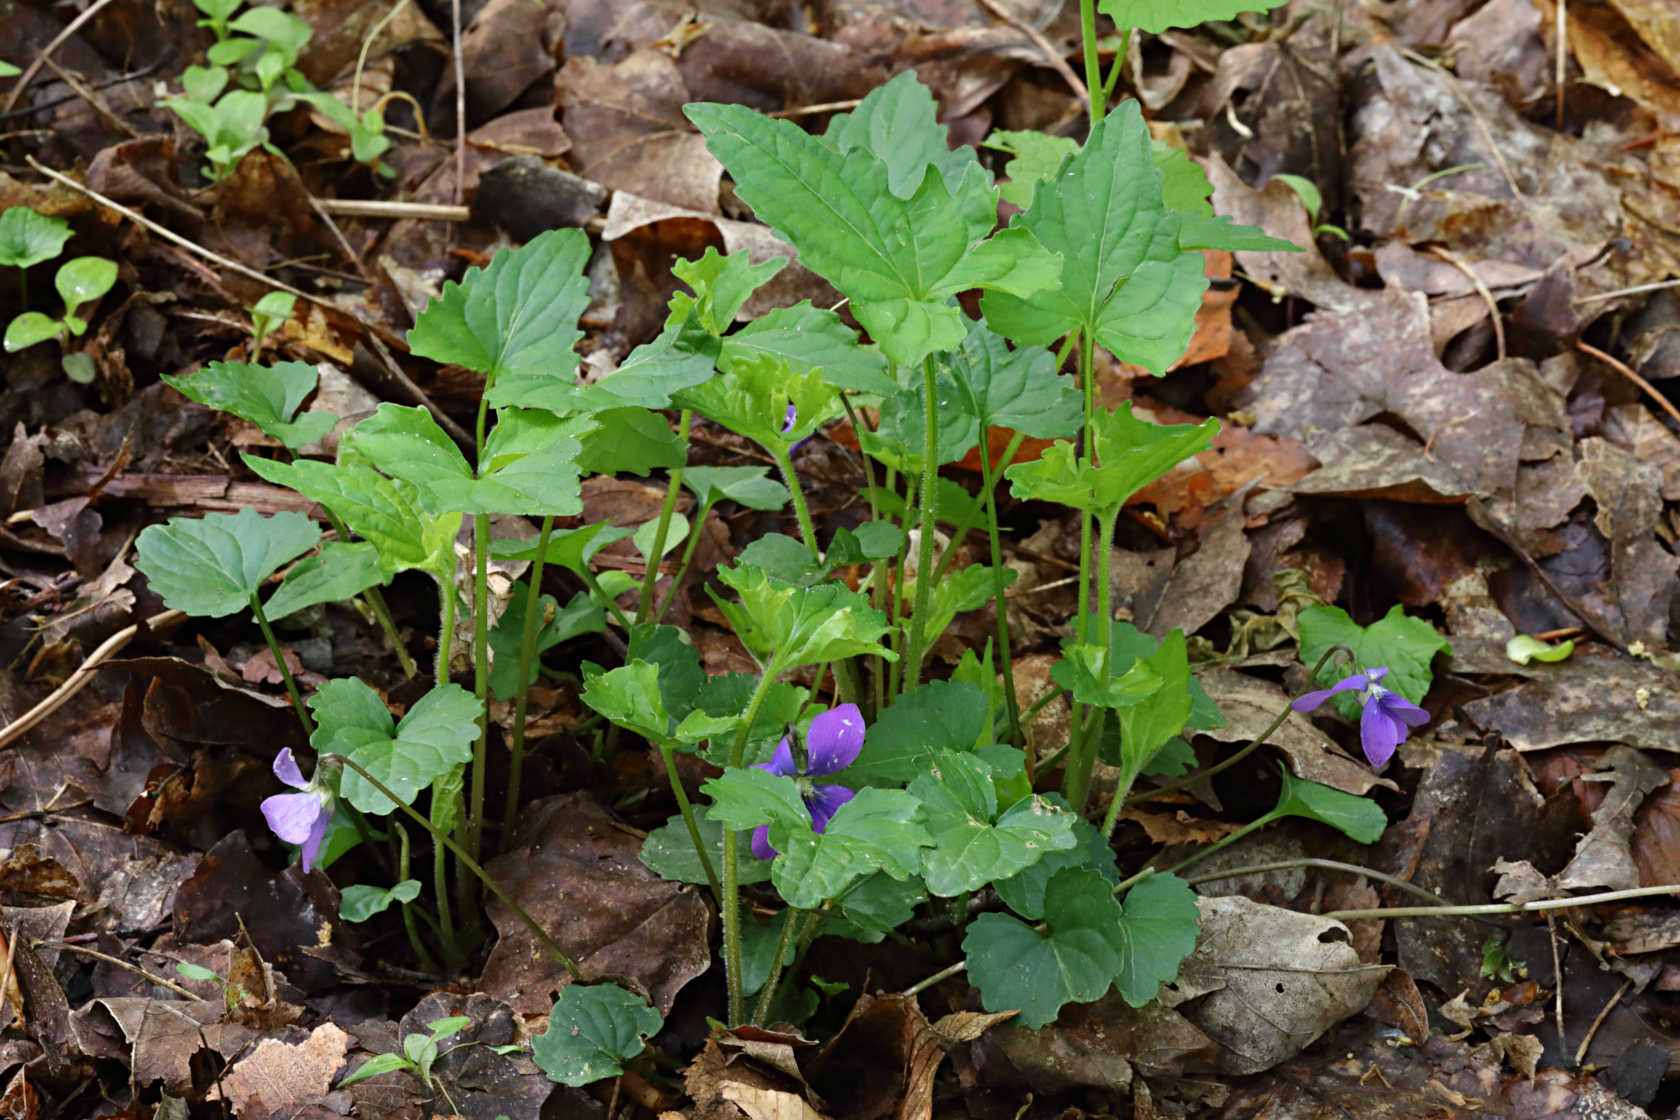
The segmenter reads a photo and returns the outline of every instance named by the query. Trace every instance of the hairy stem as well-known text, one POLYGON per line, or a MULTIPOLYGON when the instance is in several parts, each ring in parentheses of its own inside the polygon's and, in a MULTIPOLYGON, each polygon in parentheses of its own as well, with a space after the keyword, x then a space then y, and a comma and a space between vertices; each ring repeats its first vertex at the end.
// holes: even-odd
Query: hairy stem
POLYGON ((755 1006, 751 1021, 753 1026, 762 1026, 772 1004, 775 992, 783 970, 784 960, 793 942, 794 932, 801 910, 790 906, 784 913, 782 928, 770 969, 755 1006))
POLYGON ((311 717, 293 677, 286 663, 280 646, 265 615, 255 592, 250 595, 250 605, 258 625, 273 656, 286 688, 306 735, 312 737, 315 728, 311 717))
POLYGON ((919 687, 930 589, 934 579, 934 547, 937 517, 939 465, 938 459, 939 417, 936 368, 933 356, 929 354, 923 359, 924 420, 925 428, 923 480, 921 490, 922 505, 916 587, 905 658, 903 682, 905 692, 912 692, 919 687))
MULTIPOLYGON (((665 496, 660 511, 643 581, 638 598, 636 621, 639 625, 648 621, 652 611, 656 586, 659 575, 670 523, 680 496, 685 466, 680 465, 671 471, 665 496)), ((685 409, 680 412, 678 431, 683 448, 685 461, 691 421, 691 410, 685 409)), ((690 532, 691 541, 697 534, 698 523, 690 532)))
POLYGON ((663 757, 669 784, 715 900, 722 902, 722 890, 697 825, 694 811, 678 772, 674 759, 674 748, 667 744, 659 744, 658 748, 663 757))
POLYGON ((514 719, 510 741, 510 773, 502 826, 503 843, 512 834, 521 792, 529 686, 536 657, 536 640, 541 628, 538 621, 541 610, 541 584, 555 517, 550 515, 543 518, 539 534, 537 552, 530 571, 522 628, 514 719))
MULTIPOLYGON (((739 891, 739 831, 727 828, 723 833, 722 872, 722 917, 729 1019, 731 1025, 742 1024, 745 1009, 741 971, 741 939, 739 891)), ((737 769, 742 765, 753 722, 781 669, 778 658, 773 657, 766 667, 752 696, 730 747, 729 766, 737 769)))

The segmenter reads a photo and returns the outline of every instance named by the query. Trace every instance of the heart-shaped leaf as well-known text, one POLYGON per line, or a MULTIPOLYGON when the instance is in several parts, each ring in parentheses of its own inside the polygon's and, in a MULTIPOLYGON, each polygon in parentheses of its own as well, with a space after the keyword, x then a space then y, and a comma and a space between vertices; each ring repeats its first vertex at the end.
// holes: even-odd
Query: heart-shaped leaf
POLYGON ((304 362, 288 361, 269 366, 214 361, 187 375, 163 375, 162 380, 195 402, 230 413, 253 424, 291 449, 317 442, 332 429, 338 418, 324 411, 297 412, 303 401, 315 389, 319 376, 316 368, 304 362))
POLYGON ((317 525, 303 514, 288 511, 265 517, 249 509, 235 514, 210 514, 200 518, 174 518, 163 524, 149 526, 139 534, 137 567, 148 577, 152 587, 169 607, 202 617, 222 617, 248 607, 261 584, 280 567, 317 545, 322 532, 317 525))

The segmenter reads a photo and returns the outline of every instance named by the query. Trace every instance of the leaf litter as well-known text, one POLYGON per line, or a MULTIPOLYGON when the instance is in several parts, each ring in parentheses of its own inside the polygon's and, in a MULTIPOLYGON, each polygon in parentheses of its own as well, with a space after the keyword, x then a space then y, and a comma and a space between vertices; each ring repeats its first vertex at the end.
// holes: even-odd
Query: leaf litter
MULTIPOLYGON (((283 862, 254 816, 274 749, 305 744, 248 614, 183 632, 138 627, 130 647, 0 757, 8 1028, 2 1103, 19 1115, 228 1107, 238 1116, 602 1113, 607 1101, 655 1116, 930 1116, 937 1098, 982 1116, 1097 1089, 1140 1115, 1248 1115, 1264 1100, 1293 1114, 1419 1115, 1444 1106, 1533 1115, 1640 1115, 1674 1107, 1677 1042, 1658 1022, 1680 988, 1673 914, 1661 897, 1498 919, 1317 918, 1417 902, 1395 879, 1461 905, 1500 898, 1494 869, 1522 860, 1548 895, 1680 883, 1671 781, 1677 429, 1661 396, 1676 375, 1674 300, 1680 225, 1680 44, 1661 6, 1628 0, 1567 14, 1563 89, 1554 82, 1560 7, 1430 2, 1390 14, 1355 5, 1341 26, 1305 4, 1206 30, 1137 34, 1128 71, 1160 137, 1189 138, 1218 210, 1307 251, 1209 253, 1210 288, 1188 352, 1165 380, 1106 365, 1099 391, 1175 424, 1224 415, 1214 447, 1133 499, 1114 538, 1117 603, 1145 633, 1183 629, 1222 725, 1187 731, 1186 753, 1206 763, 1251 740, 1309 679, 1291 655, 1302 602, 1330 601, 1369 624, 1400 602, 1448 639, 1428 705, 1437 722, 1384 778, 1361 765, 1349 725, 1293 713, 1273 740, 1296 777, 1379 799, 1396 823, 1377 847, 1339 853, 1387 879, 1324 866, 1201 882, 1198 948, 1156 1002, 1079 1002, 1038 1032, 986 1013, 963 980, 896 994, 949 959, 938 917, 887 955, 813 946, 811 971, 836 983, 826 1040, 706 1030, 715 913, 703 892, 663 881, 639 862, 640 833, 666 819, 656 769, 624 747, 605 759, 568 731, 531 756, 519 826, 487 867, 584 969, 648 997, 667 1019, 653 1046, 685 1079, 632 1063, 598 1100, 545 1078, 526 1046, 567 977, 507 909, 488 903, 494 946, 448 983, 396 955, 396 925, 365 935, 338 919, 339 890, 283 862), (399 1071, 338 1088, 345 1073, 453 1014, 473 1020, 430 1083, 399 1071), (1574 634, 1571 658, 1521 667, 1501 657, 1509 636, 1574 634), (1489 938, 1526 969, 1527 981, 1500 981, 1484 968, 1489 938), (1316 185, 1321 209, 1310 214, 1284 173, 1316 185), (178 961, 226 978, 190 981, 178 961)), ((166 584, 135 578, 133 540, 170 512, 315 515, 289 492, 252 480, 233 453, 263 440, 159 383, 217 360, 317 362, 364 402, 460 404, 472 376, 403 354, 408 316, 460 269, 536 232, 505 220, 317 209, 330 196, 478 207, 512 159, 577 179, 563 223, 595 232, 583 359, 606 370, 660 330, 677 260, 712 246, 762 259, 797 255, 742 205, 682 105, 710 99, 814 121, 915 65, 960 143, 999 127, 1079 131, 1077 4, 829 4, 819 25, 795 4, 573 3, 547 11, 491 2, 463 27, 466 121, 457 122, 444 25, 411 6, 296 4, 314 34, 299 69, 340 94, 412 96, 430 132, 394 98, 390 176, 339 160, 351 132, 319 112, 272 121, 271 140, 214 190, 182 186, 192 133, 121 79, 129 63, 95 24, 69 33, 51 66, 9 96, 43 131, 12 142, 47 168, 87 165, 87 186, 210 252, 327 292, 253 352, 246 311, 263 289, 17 162, 0 179, 0 204, 68 219, 78 252, 117 260, 123 297, 98 304, 86 346, 93 383, 67 382, 41 347, 7 356, 0 538, 0 709, 9 721, 58 688, 102 641, 157 612, 166 584), (461 159, 433 140, 464 131, 461 159)), ((1055 585, 1077 567, 1077 525, 1005 496, 1018 695, 1037 702, 1075 601, 1055 585)), ((1138 809, 1119 815, 1116 850, 1134 868, 1161 842, 1217 839, 1268 806, 1276 763, 1258 759, 1168 796, 1173 830, 1138 809)), ((399 715, 420 699, 362 615, 316 605, 285 629, 289 671, 308 689, 345 672, 367 679, 399 715)), ((861 521, 855 456, 826 442, 809 450, 812 512, 825 537, 861 521)), ((694 579, 671 611, 713 668, 752 666, 694 579)), ((584 486, 584 520, 638 525, 657 517, 660 492, 623 478, 584 486)), ((787 524, 726 504, 707 521, 701 573, 787 524)), ((842 301, 828 283, 796 265, 741 310, 842 301)), ((418 577, 388 588, 400 638, 423 651, 431 591, 418 577)), ((588 715, 564 686, 542 690, 537 727, 573 729, 588 715)), ((32 8, 9 63, 27 67, 63 23, 32 8)), ((187 55, 203 46, 184 20, 146 34, 187 55)), ((696 438, 697 461, 739 464, 740 444, 696 438)), ((600 569, 642 574, 629 541, 602 553, 600 569)), ((1056 701, 1036 756, 1068 740, 1056 701)), ((610 631, 575 660, 623 657, 610 631)), ((974 486, 978 453, 949 474, 974 486)), ((961 640, 935 653, 960 674, 961 640)), ((690 790, 712 772, 685 758, 690 790)))

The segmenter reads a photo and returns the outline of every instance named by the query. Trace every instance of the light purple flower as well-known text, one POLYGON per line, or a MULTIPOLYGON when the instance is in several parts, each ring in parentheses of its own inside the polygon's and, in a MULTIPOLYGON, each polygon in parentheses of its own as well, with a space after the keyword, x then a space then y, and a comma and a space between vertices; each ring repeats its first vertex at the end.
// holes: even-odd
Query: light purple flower
MULTIPOLYGON (((855 791, 837 784, 817 786, 808 779, 834 774, 848 767, 859 756, 865 740, 865 723, 857 704, 846 703, 817 715, 811 722, 806 738, 807 757, 805 770, 801 772, 795 763, 789 739, 784 736, 770 762, 756 765, 774 774, 795 779, 799 787, 802 799, 811 816, 814 832, 821 834, 838 810, 855 796, 855 791)), ((752 853, 759 859, 768 861, 780 853, 768 842, 768 824, 755 829, 751 843, 752 853)))
MULTIPOLYGON (((322 785, 304 780, 290 748, 283 748, 273 762, 274 773, 283 783, 302 792, 276 795, 266 798, 261 804, 261 810, 271 830, 283 841, 300 847, 302 871, 309 873, 324 838, 332 811, 333 794, 322 785)), ((317 767, 317 780, 322 775, 317 767)))
POLYGON ((1406 737, 1410 728, 1423 725, 1431 719, 1428 712, 1377 683, 1388 673, 1388 667, 1376 667, 1365 672, 1346 677, 1331 688, 1307 693, 1293 701, 1292 709, 1304 712, 1314 710, 1332 696, 1343 692, 1360 692, 1363 709, 1360 724, 1361 745, 1369 762, 1378 769, 1383 767, 1406 737))

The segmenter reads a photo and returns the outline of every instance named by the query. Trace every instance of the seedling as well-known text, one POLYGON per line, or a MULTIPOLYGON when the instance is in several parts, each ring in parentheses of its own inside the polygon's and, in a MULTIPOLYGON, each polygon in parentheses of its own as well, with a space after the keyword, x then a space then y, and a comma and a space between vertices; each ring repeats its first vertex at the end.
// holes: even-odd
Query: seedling
POLYGON ((62 218, 42 215, 26 206, 13 206, 0 213, 0 265, 8 265, 19 269, 20 302, 27 305, 28 295, 26 270, 34 264, 42 263, 59 255, 71 235, 69 224, 62 218))
POLYGON ((253 306, 247 309, 252 318, 252 356, 259 356, 266 336, 292 315, 296 297, 287 292, 275 291, 265 295, 253 306))
MULTIPOLYGON (((1322 195, 1317 186, 1312 181, 1296 175, 1285 173, 1278 173, 1271 177, 1290 187, 1297 194, 1306 210, 1310 221, 1317 223, 1322 207, 1322 195)), ((1322 223, 1313 225, 1313 234, 1329 234, 1339 237, 1345 242, 1351 242, 1351 236, 1342 227, 1328 223, 1322 223)))
MULTIPOLYGON (((78 314, 84 305, 98 300, 114 285, 117 275, 117 267, 114 261, 98 257, 73 258, 60 267, 55 277, 55 285, 64 305, 64 314, 58 320, 39 312, 27 311, 14 318, 8 326, 4 338, 4 347, 8 354, 42 342, 57 339, 63 348, 71 337, 79 337, 86 332, 89 322, 78 314)), ((66 353, 61 360, 62 368, 70 379, 82 384, 91 383, 95 374, 93 363, 84 353, 66 353)))

